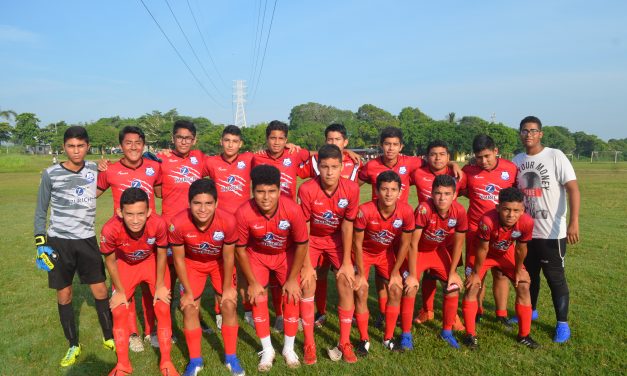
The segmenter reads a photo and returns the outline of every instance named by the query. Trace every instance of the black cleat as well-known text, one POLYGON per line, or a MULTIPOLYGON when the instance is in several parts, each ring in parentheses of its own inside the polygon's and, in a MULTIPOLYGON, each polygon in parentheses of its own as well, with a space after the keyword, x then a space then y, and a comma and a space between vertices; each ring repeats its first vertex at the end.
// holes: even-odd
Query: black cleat
POLYGON ((531 349, 536 349, 540 347, 540 344, 539 344, 528 335, 524 337, 517 336, 517 342, 520 344, 525 346, 531 349))
POLYGON ((506 331, 510 331, 513 329, 513 325, 507 317, 497 317, 496 320, 498 324, 499 322, 506 331))
POLYGON ((467 334, 463 339, 462 343, 471 349, 471 350, 475 350, 478 349, 478 341, 477 337, 469 334, 467 334))
POLYGON ((358 355, 362 357, 366 357, 369 353, 370 342, 367 340, 360 340, 355 348, 355 351, 358 355))
POLYGON ((481 313, 477 313, 475 319, 475 323, 480 323, 482 319, 482 315, 481 313))

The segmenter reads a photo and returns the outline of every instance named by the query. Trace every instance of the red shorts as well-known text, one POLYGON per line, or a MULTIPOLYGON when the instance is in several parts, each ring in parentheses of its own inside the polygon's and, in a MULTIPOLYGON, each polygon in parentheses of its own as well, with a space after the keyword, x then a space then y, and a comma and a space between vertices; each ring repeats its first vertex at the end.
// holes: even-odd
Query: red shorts
MULTIPOLYGON (((377 254, 363 253, 363 268, 366 279, 369 275, 369 271, 371 266, 375 266, 375 274, 387 280, 389 280, 390 275, 396 261, 396 256, 393 250, 389 250, 377 254)), ((401 273, 402 276, 402 270, 401 273)))
POLYGON ((451 256, 449 252, 446 248, 439 248, 435 250, 423 252, 418 252, 417 259, 417 275, 420 276, 423 271, 428 271, 430 275, 435 277, 442 281, 448 281, 449 272, 451 264, 451 256))
POLYGON ((466 270, 470 270, 474 267, 474 263, 476 255, 477 239, 477 232, 469 229, 466 233, 466 247, 465 262, 466 270))
POLYGON ((335 269, 339 269, 342 263, 344 253, 342 245, 341 238, 326 238, 318 240, 313 237, 310 237, 309 248, 309 253, 312 265, 317 268, 332 265, 335 269))
POLYGON ((251 269, 258 283, 267 288, 269 282, 273 282, 273 287, 275 280, 271 279, 271 274, 275 277, 277 285, 282 287, 285 283, 290 272, 294 256, 294 251, 283 252, 276 254, 266 254, 247 250, 247 252, 251 269))
MULTIPOLYGON (((513 251, 509 251, 501 255, 494 255, 488 254, 483 264, 479 274, 480 278, 483 279, 488 270, 492 268, 497 268, 506 276, 512 281, 515 281, 515 257, 513 251)), ((522 269, 525 270, 524 264, 522 269)))
MULTIPOLYGON (((185 258, 185 262, 187 277, 195 300, 199 299, 203 292, 208 277, 210 277, 212 286, 216 294, 221 295, 223 290, 224 274, 223 264, 222 260, 202 261, 197 261, 185 258)), ((234 269, 233 275, 231 276, 232 284, 235 288, 236 284, 236 274, 234 269)), ((185 292, 182 283, 180 287, 181 294, 185 292)))
MULTIPOLYGON (((148 284, 151 293, 154 297, 156 286, 156 258, 154 255, 136 264, 129 264, 119 259, 115 261, 118 270, 118 274, 125 292, 127 300, 130 300, 133 296, 136 288, 140 283, 144 282, 148 284)), ((164 284, 169 290, 170 286, 170 277, 168 269, 166 265, 164 279, 164 284)))

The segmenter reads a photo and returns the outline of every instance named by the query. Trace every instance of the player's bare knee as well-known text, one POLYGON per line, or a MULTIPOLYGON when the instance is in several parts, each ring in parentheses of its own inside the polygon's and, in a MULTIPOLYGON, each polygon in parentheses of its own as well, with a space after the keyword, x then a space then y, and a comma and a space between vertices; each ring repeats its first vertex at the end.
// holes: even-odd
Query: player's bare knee
POLYGON ((66 305, 71 303, 72 301, 73 293, 72 288, 73 287, 69 286, 68 287, 58 290, 57 291, 57 300, 58 304, 62 305, 66 305))
POLYGON ((231 300, 223 300, 221 303, 220 309, 221 309, 223 315, 230 315, 235 314, 236 308, 236 303, 231 300))

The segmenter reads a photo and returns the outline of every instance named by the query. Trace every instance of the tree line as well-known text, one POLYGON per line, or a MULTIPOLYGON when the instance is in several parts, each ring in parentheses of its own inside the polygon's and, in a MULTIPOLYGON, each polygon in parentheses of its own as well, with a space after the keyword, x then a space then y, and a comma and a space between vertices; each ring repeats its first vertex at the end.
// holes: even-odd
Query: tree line
MULTIPOLYGON (((350 148, 377 148, 380 130, 388 126, 400 127, 404 131, 405 143, 404 153, 420 155, 425 153, 428 142, 435 139, 446 140, 453 153, 468 154, 472 152, 472 140, 476 134, 484 133, 492 136, 503 154, 510 155, 521 151, 517 128, 510 127, 500 122, 494 123, 476 116, 465 116, 458 118, 455 113, 449 113, 444 120, 433 119, 416 107, 405 107, 396 115, 370 104, 362 105, 356 112, 311 102, 293 107, 289 115, 289 141, 314 151, 324 144, 324 128, 331 123, 343 123, 349 132, 350 148)), ((137 125, 145 131, 148 145, 155 149, 168 148, 171 143, 171 131, 173 123, 178 119, 193 120, 198 130, 198 148, 209 155, 219 152, 218 140, 225 125, 212 123, 208 118, 181 115, 175 108, 166 112, 154 111, 135 118, 124 118, 117 116, 102 118, 93 122, 77 124, 87 127, 92 146, 102 153, 109 152, 118 145, 118 131, 126 125, 137 125)), ((61 151, 63 133, 70 125, 63 121, 42 126, 35 113, 16 113, 6 109, 0 112, 0 141, 23 146, 50 145, 54 151, 61 151)), ((580 131, 574 132, 563 126, 544 126, 544 145, 561 149, 564 153, 589 157, 593 151, 627 151, 627 138, 605 141, 594 135, 580 131)), ((244 150, 256 151, 264 147, 266 122, 243 128, 244 150)))

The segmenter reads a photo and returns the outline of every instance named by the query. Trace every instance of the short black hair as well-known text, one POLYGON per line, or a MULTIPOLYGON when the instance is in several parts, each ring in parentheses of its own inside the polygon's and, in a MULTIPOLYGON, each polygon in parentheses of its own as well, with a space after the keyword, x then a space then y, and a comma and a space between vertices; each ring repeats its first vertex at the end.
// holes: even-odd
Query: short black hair
POLYGON ((266 131, 266 137, 267 139, 270 135, 272 131, 276 130, 284 132, 286 138, 288 135, 288 126, 286 123, 276 120, 274 120, 270 122, 266 128, 265 133, 266 131))
POLYGON ((496 149, 496 146, 494 141, 491 137, 486 134, 480 134, 474 137, 472 146, 473 150, 473 153, 477 153, 483 150, 487 149, 492 150, 496 149))
POLYGON ((120 198, 120 208, 123 209, 125 205, 130 205, 138 202, 142 202, 142 201, 146 203, 147 207, 149 206, 149 198, 146 192, 139 188, 134 187, 130 187, 125 189, 122 194, 120 198))
POLYGON ((387 138, 398 138, 401 144, 403 144, 403 133, 401 129, 396 127, 391 127, 391 126, 383 129, 380 134, 380 144, 382 145, 387 138))
POLYGON ((125 135, 130 134, 137 134, 142 140, 145 144, 145 135, 142 129, 136 126, 125 126, 119 133, 119 142, 121 145, 124 139, 125 135))
POLYGON ((240 137, 241 139, 242 132, 240 128, 234 125, 227 125, 224 129, 222 133, 221 137, 223 137, 228 134, 234 135, 240 137))
POLYGON ((499 195, 499 203, 514 202, 524 202, 524 196, 523 192, 519 189, 515 187, 511 187, 500 190, 499 195))
POLYGON ((217 203, 218 195, 216 186, 214 181, 210 179, 206 179, 202 178, 204 179, 199 179, 195 181, 190 185, 188 193, 188 201, 191 202, 196 195, 203 194, 208 194, 212 196, 217 203))
POLYGON ((338 146, 330 144, 325 144, 319 149, 318 154, 318 161, 322 161, 324 159, 338 159, 341 163, 343 160, 343 156, 341 151, 338 146))
POLYGON ((343 124, 337 123, 333 123, 326 127, 325 132, 325 138, 327 137, 329 132, 337 132, 341 133, 344 139, 348 138, 347 134, 347 130, 345 126, 343 124))
POLYGON ((448 145, 445 141, 441 140, 434 140, 429 143, 427 147, 427 154, 429 154, 432 148, 440 147, 445 148, 447 153, 450 154, 450 151, 448 145))
POLYGON ((541 130, 542 130, 542 123, 538 117, 534 116, 526 116, 526 117, 522 119, 519 126, 519 130, 522 130, 524 125, 528 123, 534 123, 538 125, 538 129, 541 130))
POLYGON ((68 128, 65 130, 63 139, 64 143, 68 140, 74 138, 84 141, 88 144, 89 144, 89 137, 87 131, 84 127, 80 126, 72 126, 68 128))
POLYGON ((400 190, 402 185, 400 177, 397 173, 391 170, 387 170, 379 174, 376 179, 376 189, 379 190, 382 184, 386 182, 397 182, 399 190, 400 190))
POLYGON ((276 167, 269 165, 258 165, 252 169, 250 174, 252 186, 253 191, 258 185, 276 185, 280 190, 280 185, 281 175, 280 171, 276 167))
POLYGON ((456 190, 456 180, 451 176, 447 174, 443 174, 441 175, 437 175, 432 184, 432 193, 436 188, 441 187, 452 187, 454 193, 456 190))
POLYGON ((177 120, 174 124, 172 134, 175 135, 178 129, 186 129, 190 131, 195 138, 197 130, 194 124, 194 123, 188 120, 177 120))

